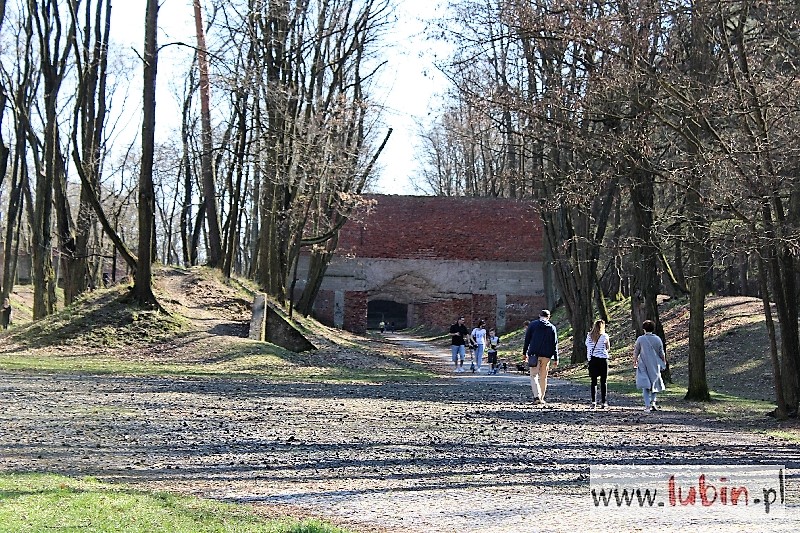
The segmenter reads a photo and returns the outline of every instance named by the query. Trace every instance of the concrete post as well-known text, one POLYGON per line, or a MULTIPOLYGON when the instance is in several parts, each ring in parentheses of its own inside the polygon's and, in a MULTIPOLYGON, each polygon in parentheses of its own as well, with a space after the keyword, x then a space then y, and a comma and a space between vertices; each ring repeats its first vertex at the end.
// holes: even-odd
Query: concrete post
POLYGON ((343 291, 337 290, 334 296, 334 318, 333 316, 334 327, 342 329, 344 324, 344 312, 345 300, 343 291))
POLYGON ((262 293, 257 293, 254 299, 252 310, 252 315, 249 333, 249 339, 260 341, 264 341, 266 332, 266 319, 267 315, 266 308, 266 294, 262 293))

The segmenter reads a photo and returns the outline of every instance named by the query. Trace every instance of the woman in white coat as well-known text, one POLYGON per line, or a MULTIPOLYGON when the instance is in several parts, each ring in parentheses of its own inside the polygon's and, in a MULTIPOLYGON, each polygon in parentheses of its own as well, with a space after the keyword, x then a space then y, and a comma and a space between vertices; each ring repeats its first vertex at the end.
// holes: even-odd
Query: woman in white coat
POLYGON ((657 393, 666 389, 661 374, 661 370, 667 367, 663 343, 659 337, 653 333, 655 329, 655 323, 650 320, 645 320, 642 326, 645 333, 637 338, 634 348, 633 359, 633 364, 636 369, 636 387, 643 390, 644 411, 656 411, 658 407, 656 401, 657 393))

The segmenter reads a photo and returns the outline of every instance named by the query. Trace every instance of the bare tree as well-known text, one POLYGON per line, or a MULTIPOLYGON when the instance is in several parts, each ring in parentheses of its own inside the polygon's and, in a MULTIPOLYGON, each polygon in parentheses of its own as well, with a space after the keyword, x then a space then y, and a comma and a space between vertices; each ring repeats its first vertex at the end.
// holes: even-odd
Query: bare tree
POLYGON ((329 0, 313 6, 305 2, 270 3, 262 19, 263 42, 268 46, 259 55, 266 58, 264 69, 265 75, 263 145, 265 150, 260 209, 257 279, 271 296, 284 303, 287 296, 286 283, 299 252, 315 198, 334 198, 354 192, 362 174, 370 146, 366 118, 372 109, 363 91, 374 71, 363 74, 362 70, 371 54, 380 25, 387 15, 389 2, 382 0, 329 0))
POLYGON ((42 166, 37 176, 34 216, 33 245, 34 318, 41 318, 54 312, 56 303, 55 287, 56 281, 52 260, 52 226, 53 206, 55 201, 58 231, 63 251, 68 254, 74 252, 74 241, 71 236, 71 218, 66 198, 66 177, 58 126, 58 98, 69 62, 70 47, 75 31, 74 21, 70 20, 65 28, 62 19, 61 8, 56 0, 40 2, 29 0, 27 6, 34 23, 38 40, 38 50, 41 77, 43 81, 42 94, 44 101, 44 112, 43 155, 42 166))
MULTIPOLYGON (((99 205, 98 195, 103 155, 104 130, 107 110, 106 96, 109 38, 111 26, 110 6, 107 0, 100 0, 93 6, 92 0, 87 0, 84 8, 81 40, 76 32, 72 43, 78 76, 76 101, 73 114, 72 155, 82 183, 77 219, 75 223, 74 250, 64 256, 70 267, 66 270, 64 286, 66 305, 87 289, 91 274, 89 266, 91 233, 96 230, 96 212, 95 205, 99 205)), ((77 4, 71 12, 74 25, 79 26, 77 4)))
POLYGON ((154 307, 158 305, 152 290, 152 266, 154 245, 153 240, 155 221, 155 214, 153 176, 153 167, 155 144, 154 137, 156 118, 156 88, 158 52, 157 43, 158 0, 146 0, 145 33, 143 57, 143 112, 142 135, 142 152, 139 182, 138 235, 138 258, 132 295, 141 307, 154 307))
POLYGON ((201 0, 193 0, 193 4, 197 41, 197 61, 199 69, 199 88, 201 104, 201 126, 202 146, 201 159, 203 192, 205 199, 205 212, 208 224, 208 236, 209 240, 208 259, 209 267, 220 267, 222 262, 222 244, 218 211, 216 189, 212 164, 213 149, 210 112, 210 87, 208 58, 202 14, 201 0))

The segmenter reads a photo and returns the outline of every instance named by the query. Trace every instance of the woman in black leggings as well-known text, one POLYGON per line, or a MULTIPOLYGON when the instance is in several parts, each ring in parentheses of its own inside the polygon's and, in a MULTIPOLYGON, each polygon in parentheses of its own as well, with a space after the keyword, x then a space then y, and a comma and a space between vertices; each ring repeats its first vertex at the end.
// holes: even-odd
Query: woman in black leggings
POLYGON ((591 408, 597 407, 596 394, 598 377, 600 378, 601 408, 607 408, 607 388, 608 360, 610 349, 610 341, 608 336, 605 332, 605 322, 602 320, 597 320, 594 324, 592 330, 587 334, 586 343, 589 374, 591 379, 591 408))

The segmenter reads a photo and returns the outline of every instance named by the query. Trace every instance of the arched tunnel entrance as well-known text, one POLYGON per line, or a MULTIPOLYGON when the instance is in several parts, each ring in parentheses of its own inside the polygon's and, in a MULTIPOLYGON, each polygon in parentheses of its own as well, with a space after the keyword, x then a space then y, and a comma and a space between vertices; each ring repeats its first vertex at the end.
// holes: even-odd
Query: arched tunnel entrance
POLYGON ((408 308, 407 304, 403 304, 392 301, 384 300, 373 300, 368 302, 367 317, 367 329, 379 329, 379 322, 384 321, 388 330, 393 323, 394 325, 394 330, 404 329, 408 326, 407 319, 408 308))

